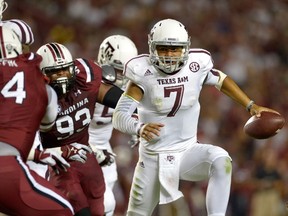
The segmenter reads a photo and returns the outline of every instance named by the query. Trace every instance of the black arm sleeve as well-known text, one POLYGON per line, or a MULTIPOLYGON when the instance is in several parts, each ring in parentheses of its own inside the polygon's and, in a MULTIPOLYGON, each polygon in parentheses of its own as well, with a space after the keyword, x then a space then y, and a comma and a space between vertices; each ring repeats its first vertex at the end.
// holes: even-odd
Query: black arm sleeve
POLYGON ((103 99, 103 100, 102 104, 111 108, 115 108, 117 104, 117 103, 121 96, 124 91, 117 87, 118 86, 113 86, 113 87, 109 89, 107 93, 105 95, 103 99))

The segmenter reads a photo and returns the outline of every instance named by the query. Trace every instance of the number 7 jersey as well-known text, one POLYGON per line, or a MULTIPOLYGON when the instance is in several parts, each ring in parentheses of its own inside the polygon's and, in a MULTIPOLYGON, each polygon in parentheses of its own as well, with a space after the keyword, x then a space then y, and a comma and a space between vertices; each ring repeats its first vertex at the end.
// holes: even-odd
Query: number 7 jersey
POLYGON ((142 123, 154 122, 163 123, 165 126, 161 129, 161 133, 160 137, 156 138, 150 143, 142 139, 141 145, 148 151, 158 152, 163 151, 177 151, 185 148, 193 142, 197 142, 197 127, 200 110, 199 97, 203 84, 215 85, 218 81, 219 77, 212 72, 213 62, 209 52, 202 49, 190 49, 188 63, 180 70, 173 74, 166 74, 160 71, 150 63, 148 55, 141 55, 133 59, 126 64, 124 72, 126 77, 140 87, 144 93, 143 97, 138 106, 139 121, 142 123))

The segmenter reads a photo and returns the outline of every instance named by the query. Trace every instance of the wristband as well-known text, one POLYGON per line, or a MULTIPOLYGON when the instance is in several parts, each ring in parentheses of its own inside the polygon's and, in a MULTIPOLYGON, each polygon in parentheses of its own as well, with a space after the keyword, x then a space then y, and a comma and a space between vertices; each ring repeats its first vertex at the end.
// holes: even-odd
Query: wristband
POLYGON ((249 100, 251 101, 247 104, 246 109, 249 113, 252 107, 255 102, 253 100, 249 100))

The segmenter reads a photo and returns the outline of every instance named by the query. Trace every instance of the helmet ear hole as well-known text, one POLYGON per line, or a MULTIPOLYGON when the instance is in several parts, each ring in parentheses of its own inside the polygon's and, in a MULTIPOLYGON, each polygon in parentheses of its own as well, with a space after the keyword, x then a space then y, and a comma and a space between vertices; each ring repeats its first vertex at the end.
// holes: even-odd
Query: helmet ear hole
POLYGON ((1 48, 0 50, 1 54, 0 58, 2 59, 9 58, 14 58, 21 54, 22 54, 22 45, 18 37, 15 32, 8 28, 3 26, 0 26, 0 30, 1 38, 0 40, 1 44, 1 48))

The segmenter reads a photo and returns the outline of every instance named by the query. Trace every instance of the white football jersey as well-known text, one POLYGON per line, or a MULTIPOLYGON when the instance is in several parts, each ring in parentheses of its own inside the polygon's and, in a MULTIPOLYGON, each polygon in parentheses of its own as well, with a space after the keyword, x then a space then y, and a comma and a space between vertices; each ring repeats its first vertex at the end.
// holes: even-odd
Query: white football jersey
POLYGON ((112 116, 114 109, 108 107, 98 103, 96 103, 94 112, 92 120, 90 123, 89 128, 89 144, 95 146, 100 149, 111 149, 109 141, 111 137, 113 129, 112 120, 112 116))
POLYGON ((168 75, 159 71, 150 63, 148 55, 141 55, 128 62, 124 72, 127 78, 139 86, 144 92, 143 97, 138 106, 139 121, 143 123, 154 122, 163 123, 165 126, 161 130, 161 135, 149 143, 145 140, 141 138, 141 148, 148 152, 177 151, 185 149, 187 146, 197 142, 197 127, 200 110, 199 97, 203 84, 216 85, 220 76, 215 75, 211 70, 213 67, 213 62, 209 52, 202 49, 189 49, 189 58, 187 64, 177 73, 168 75))

